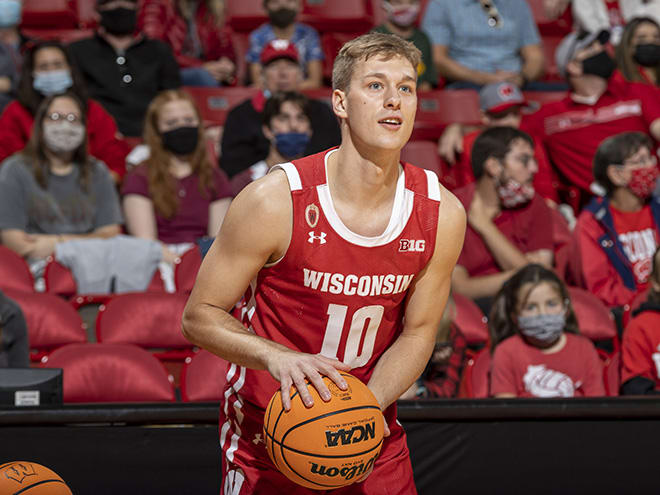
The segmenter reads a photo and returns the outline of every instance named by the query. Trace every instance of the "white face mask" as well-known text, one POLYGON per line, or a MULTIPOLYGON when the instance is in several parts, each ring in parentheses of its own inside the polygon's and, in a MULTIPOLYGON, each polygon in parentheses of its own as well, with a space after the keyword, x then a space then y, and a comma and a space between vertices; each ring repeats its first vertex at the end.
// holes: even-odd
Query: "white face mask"
POLYGON ((418 3, 404 6, 393 6, 387 1, 383 3, 383 7, 387 13, 388 20, 397 26, 404 28, 410 27, 416 20, 420 10, 420 7, 418 3))
POLYGON ((83 142, 85 135, 85 128, 83 125, 66 121, 44 123, 43 128, 43 136, 45 144, 49 150, 56 153, 65 152, 70 152, 78 148, 83 142))

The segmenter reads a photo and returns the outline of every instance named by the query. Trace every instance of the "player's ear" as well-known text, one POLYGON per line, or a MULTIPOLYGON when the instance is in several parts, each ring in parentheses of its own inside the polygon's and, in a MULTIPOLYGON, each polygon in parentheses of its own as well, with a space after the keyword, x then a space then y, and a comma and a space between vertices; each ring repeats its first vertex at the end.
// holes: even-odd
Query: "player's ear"
POLYGON ((347 118, 346 103, 346 94, 343 90, 335 89, 332 95, 332 107, 334 112, 337 117, 342 118, 347 118))

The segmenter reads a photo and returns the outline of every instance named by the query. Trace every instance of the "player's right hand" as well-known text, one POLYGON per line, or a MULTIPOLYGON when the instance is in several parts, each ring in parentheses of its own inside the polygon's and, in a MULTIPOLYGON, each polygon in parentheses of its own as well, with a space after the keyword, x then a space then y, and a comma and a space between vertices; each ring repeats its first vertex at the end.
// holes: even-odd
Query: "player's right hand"
POLYGON ((330 392, 322 378, 322 374, 328 377, 342 390, 347 390, 347 384, 338 371, 350 371, 350 366, 336 359, 331 359, 319 354, 314 355, 290 350, 274 350, 269 356, 266 368, 273 377, 280 382, 280 386, 283 408, 288 411, 291 405, 290 392, 291 386, 295 386, 299 393, 306 407, 311 407, 314 401, 307 387, 306 379, 314 386, 323 400, 328 401, 331 397, 330 392))

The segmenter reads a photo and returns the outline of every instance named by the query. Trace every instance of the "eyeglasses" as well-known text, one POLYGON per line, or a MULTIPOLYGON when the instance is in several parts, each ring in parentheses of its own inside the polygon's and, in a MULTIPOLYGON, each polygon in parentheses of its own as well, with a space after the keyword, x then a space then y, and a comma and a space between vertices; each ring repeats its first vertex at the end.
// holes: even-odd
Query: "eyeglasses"
POLYGON ((71 123, 79 122, 82 118, 77 115, 72 113, 67 114, 55 112, 47 115, 47 118, 53 122, 65 120, 71 123))
POLYGON ((502 24, 501 16, 496 6, 494 5, 493 0, 479 0, 480 3, 484 11, 488 17, 488 25, 493 28, 500 28, 502 24))
POLYGON ((656 166, 658 161, 657 157, 653 156, 644 157, 634 160, 626 161, 622 164, 613 164, 614 166, 621 167, 625 167, 627 166, 632 168, 636 168, 656 166))

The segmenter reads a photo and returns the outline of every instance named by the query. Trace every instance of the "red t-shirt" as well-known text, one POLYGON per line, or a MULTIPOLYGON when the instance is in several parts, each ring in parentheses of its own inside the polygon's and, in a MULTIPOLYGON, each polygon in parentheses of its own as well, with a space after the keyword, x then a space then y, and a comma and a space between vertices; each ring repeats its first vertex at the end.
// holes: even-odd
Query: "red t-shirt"
POLYGON ((647 84, 627 82, 613 76, 610 80, 606 91, 593 106, 575 102, 569 96, 562 100, 545 104, 537 112, 523 117, 521 128, 543 143, 554 166, 567 178, 569 185, 576 185, 590 196, 589 187, 593 180, 593 158, 600 143, 606 138, 627 131, 636 131, 649 134, 649 128, 653 121, 660 117, 660 90, 647 84))
MULTIPOLYGON (((553 250, 552 218, 550 209, 538 194, 528 203, 520 207, 511 209, 503 209, 497 217, 493 220, 498 229, 523 253, 531 252, 543 249, 553 250)), ((471 277, 482 276, 499 273, 501 270, 487 245, 478 233, 468 225, 465 236, 464 247, 459 257, 458 264, 464 267, 471 277)), ((471 183, 453 192, 468 211, 475 191, 475 183, 471 183)))
POLYGON ((544 353, 539 349, 526 343, 520 335, 510 336, 496 347, 491 368, 491 379, 490 392, 492 396, 505 393, 514 394, 518 397, 544 397, 605 396, 602 364, 591 341, 580 335, 565 333, 566 342, 563 348, 557 352, 550 354, 544 353))
POLYGON ((658 235, 650 207, 647 203, 639 212, 622 212, 610 205, 615 229, 623 246, 625 254, 632 265, 638 291, 644 291, 648 285, 648 279, 652 269, 653 256, 658 244, 658 235))
POLYGON ((610 22, 610 26, 614 27, 617 26, 625 26, 625 21, 622 14, 620 9, 619 0, 604 0, 605 5, 608 12, 610 22))
POLYGON ((622 352, 622 366, 621 377, 623 383, 635 377, 641 377, 654 380, 656 390, 660 390, 660 312, 648 310, 641 313, 631 320, 623 333, 622 352))
MULTIPOLYGON (((214 201, 232 196, 231 190, 228 179, 224 172, 217 168, 213 169, 213 182, 214 190, 209 191, 208 197, 203 196, 199 189, 199 181, 197 175, 193 174, 180 179, 175 179, 175 189, 178 195, 179 205, 177 212, 172 218, 165 218, 155 211, 158 239, 165 244, 172 244, 188 242, 193 242, 197 239, 206 236, 208 232, 209 206, 214 201)), ((142 164, 137 167, 127 174, 124 180, 122 188, 122 195, 135 194, 150 198, 146 164, 142 164)))
MULTIPOLYGON (((545 151, 539 140, 534 140, 534 155, 538 165, 538 172, 534 178, 534 187, 537 193, 544 198, 550 199, 556 202, 559 200, 557 190, 559 183, 548 159, 545 151)), ((478 130, 464 135, 463 142, 463 150, 454 166, 454 173, 456 180, 454 189, 465 185, 475 181, 471 163, 471 151, 476 138, 480 135, 482 131, 478 130)))

